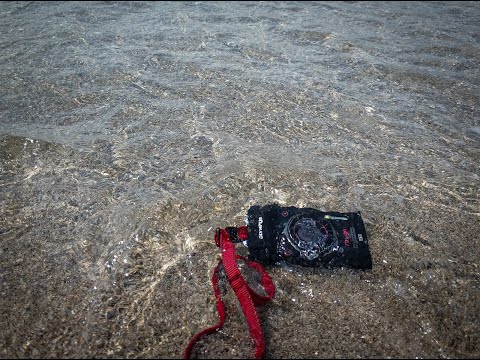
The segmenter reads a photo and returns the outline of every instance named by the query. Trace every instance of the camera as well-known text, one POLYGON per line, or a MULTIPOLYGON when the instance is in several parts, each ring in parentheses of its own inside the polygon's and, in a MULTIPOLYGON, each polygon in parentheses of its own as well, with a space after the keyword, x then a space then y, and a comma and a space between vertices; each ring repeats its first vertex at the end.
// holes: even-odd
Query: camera
POLYGON ((343 213, 339 212, 324 212, 311 208, 283 207, 276 204, 263 206, 253 205, 247 212, 245 220, 248 230, 248 236, 246 242, 249 253, 249 259, 266 265, 285 261, 289 263, 304 266, 347 267, 366 270, 372 268, 372 263, 366 231, 360 212, 343 213))

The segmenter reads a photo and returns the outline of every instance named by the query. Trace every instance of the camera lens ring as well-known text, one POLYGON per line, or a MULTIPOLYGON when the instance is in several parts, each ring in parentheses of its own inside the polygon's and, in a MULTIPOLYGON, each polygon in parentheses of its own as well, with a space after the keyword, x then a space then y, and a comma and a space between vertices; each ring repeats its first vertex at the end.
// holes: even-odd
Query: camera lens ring
POLYGON ((285 225, 283 230, 282 235, 293 248, 298 251, 301 257, 310 261, 318 257, 331 251, 339 243, 337 242, 333 227, 326 221, 320 221, 307 213, 302 213, 291 217, 285 225), (300 237, 297 225, 299 226, 306 225, 308 227, 300 230, 300 235, 304 235, 307 239, 300 237))

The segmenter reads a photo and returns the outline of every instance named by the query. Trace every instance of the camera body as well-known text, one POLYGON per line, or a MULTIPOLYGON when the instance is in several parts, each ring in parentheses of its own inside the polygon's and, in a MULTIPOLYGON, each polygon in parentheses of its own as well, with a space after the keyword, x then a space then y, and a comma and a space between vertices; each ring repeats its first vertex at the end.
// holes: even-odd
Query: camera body
POLYGON ((323 212, 312 208, 282 207, 276 204, 262 206, 254 205, 247 212, 246 221, 248 228, 248 237, 246 241, 249 252, 249 259, 264 264, 272 264, 283 260, 293 264, 305 266, 346 267, 361 269, 372 269, 372 263, 366 231, 360 212, 341 213, 337 212, 323 212))

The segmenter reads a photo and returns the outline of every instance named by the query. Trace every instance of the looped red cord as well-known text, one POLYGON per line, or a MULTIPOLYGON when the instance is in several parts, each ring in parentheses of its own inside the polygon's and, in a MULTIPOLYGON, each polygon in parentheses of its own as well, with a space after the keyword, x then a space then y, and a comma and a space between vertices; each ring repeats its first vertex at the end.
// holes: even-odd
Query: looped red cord
MULTIPOLYGON (((247 322, 255 347, 255 358, 259 359, 263 356, 265 345, 260 321, 255 306, 264 305, 274 298, 275 291, 275 287, 271 278, 261 265, 236 254, 235 250, 235 246, 231 241, 228 233, 225 229, 221 229, 219 238, 215 235, 215 243, 221 248, 222 254, 222 258, 217 265, 212 276, 212 282, 215 296, 217 300, 217 309, 219 317, 219 323, 202 331, 193 337, 186 349, 184 355, 184 359, 189 359, 191 355, 193 348, 197 341, 204 336, 215 332, 223 326, 225 321, 225 305, 221 298, 221 294, 219 289, 217 276, 219 268, 223 264, 228 280, 238 299, 247 322), (249 287, 241 275, 237 263, 237 258, 245 261, 247 265, 258 271, 261 275, 261 283, 267 295, 265 296, 259 294, 249 287)), ((240 237, 244 237, 245 230, 242 226, 239 230, 240 237)))

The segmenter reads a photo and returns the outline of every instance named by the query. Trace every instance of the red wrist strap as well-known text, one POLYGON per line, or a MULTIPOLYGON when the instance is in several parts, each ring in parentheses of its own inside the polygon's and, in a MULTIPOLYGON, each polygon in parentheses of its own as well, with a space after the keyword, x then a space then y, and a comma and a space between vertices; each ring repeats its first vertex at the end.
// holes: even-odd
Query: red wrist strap
MULTIPOLYGON (((222 259, 215 268, 212 278, 212 282, 217 303, 216 305, 219 316, 219 324, 206 329, 195 335, 189 343, 184 354, 185 359, 190 358, 192 350, 195 344, 201 337, 215 332, 222 327, 225 321, 225 305, 221 298, 221 294, 218 285, 217 275, 219 267, 223 263, 228 280, 238 299, 246 319, 255 348, 255 358, 262 358, 265 346, 262 329, 255 305, 263 305, 273 299, 275 292, 275 287, 271 278, 261 265, 236 254, 234 244, 231 240, 228 232, 224 229, 216 231, 215 242, 221 249, 222 255, 222 259), (265 290, 267 296, 260 295, 250 288, 242 277, 237 264, 237 259, 243 260, 251 267, 261 274, 261 283, 265 290)), ((237 234, 240 239, 246 239, 247 231, 246 227, 239 227, 237 234)))

